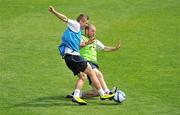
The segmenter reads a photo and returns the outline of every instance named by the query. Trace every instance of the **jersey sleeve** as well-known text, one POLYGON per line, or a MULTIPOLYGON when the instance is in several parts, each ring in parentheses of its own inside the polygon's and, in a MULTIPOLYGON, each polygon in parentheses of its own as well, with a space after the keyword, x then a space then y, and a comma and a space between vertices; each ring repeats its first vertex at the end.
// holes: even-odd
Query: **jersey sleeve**
POLYGON ((96 42, 96 49, 99 50, 103 50, 105 47, 103 43, 98 40, 94 41, 96 42))
POLYGON ((80 25, 77 21, 69 19, 68 18, 67 26, 74 32, 78 33, 80 30, 80 25))

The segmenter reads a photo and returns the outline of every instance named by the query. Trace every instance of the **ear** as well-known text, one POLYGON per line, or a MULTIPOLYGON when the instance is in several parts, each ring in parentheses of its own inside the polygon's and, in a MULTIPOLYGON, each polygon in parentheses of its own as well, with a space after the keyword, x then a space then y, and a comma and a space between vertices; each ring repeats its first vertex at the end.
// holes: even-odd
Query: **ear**
POLYGON ((82 20, 79 20, 80 25, 82 22, 82 20))
POLYGON ((85 34, 88 34, 88 29, 85 29, 85 34))

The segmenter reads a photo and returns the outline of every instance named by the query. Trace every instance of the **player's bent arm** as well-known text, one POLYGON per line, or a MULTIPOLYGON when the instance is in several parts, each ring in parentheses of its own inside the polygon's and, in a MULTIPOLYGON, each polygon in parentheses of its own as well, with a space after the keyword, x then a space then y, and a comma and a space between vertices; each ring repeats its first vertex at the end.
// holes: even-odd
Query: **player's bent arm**
POLYGON ((90 38, 88 41, 84 41, 80 43, 80 47, 85 47, 87 45, 91 44, 95 42, 95 38, 94 37, 90 38))
POLYGON ((66 22, 68 22, 68 18, 64 15, 58 12, 51 6, 49 7, 49 11, 53 14, 58 18, 64 22, 68 23, 66 22))

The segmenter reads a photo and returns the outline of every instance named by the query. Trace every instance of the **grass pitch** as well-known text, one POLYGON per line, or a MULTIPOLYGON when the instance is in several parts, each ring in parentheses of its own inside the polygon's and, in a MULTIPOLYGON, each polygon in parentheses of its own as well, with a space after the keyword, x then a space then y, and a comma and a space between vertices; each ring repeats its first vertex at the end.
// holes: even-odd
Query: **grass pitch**
MULTIPOLYGON (((71 115, 105 115, 110 114, 114 115, 118 114, 125 115, 180 115, 180 77, 179 79, 180 71, 180 44, 179 35, 180 24, 179 20, 180 4, 180 0, 103 0, 99 1, 77 0, 70 1, 66 0, 53 1, 51 0, 31 0, 26 1, 18 0, 0 0, 0 115, 7 115, 71 115), (64 95, 68 94, 73 90, 76 79, 65 65, 64 61, 60 57, 57 47, 60 42, 60 38, 66 26, 55 17, 48 12, 49 5, 54 6, 58 11, 75 20, 79 13, 87 13, 90 17, 90 22, 94 23, 97 27, 97 38, 107 45, 114 45, 117 40, 121 39, 122 47, 119 51, 112 53, 99 52, 98 56, 99 64, 109 87, 117 86, 125 92, 127 96, 127 100, 121 104, 117 104, 107 101, 100 101, 99 98, 87 99, 88 106, 79 106, 64 98, 64 95)), ((87 82, 83 90, 90 89, 87 82)))

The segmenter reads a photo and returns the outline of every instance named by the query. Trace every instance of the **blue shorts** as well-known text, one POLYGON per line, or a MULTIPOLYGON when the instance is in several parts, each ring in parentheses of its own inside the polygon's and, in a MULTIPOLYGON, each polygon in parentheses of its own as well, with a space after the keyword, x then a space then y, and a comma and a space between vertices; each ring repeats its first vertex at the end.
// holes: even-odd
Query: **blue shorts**
POLYGON ((90 61, 87 62, 91 65, 92 69, 96 69, 95 68, 99 69, 99 66, 97 64, 90 61))
POLYGON ((65 57, 64 57, 66 64, 68 67, 73 73, 75 75, 79 74, 80 72, 84 72, 87 67, 87 62, 84 58, 79 55, 77 55, 65 54, 65 57))

